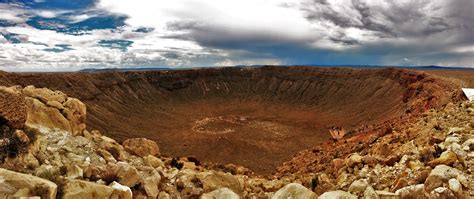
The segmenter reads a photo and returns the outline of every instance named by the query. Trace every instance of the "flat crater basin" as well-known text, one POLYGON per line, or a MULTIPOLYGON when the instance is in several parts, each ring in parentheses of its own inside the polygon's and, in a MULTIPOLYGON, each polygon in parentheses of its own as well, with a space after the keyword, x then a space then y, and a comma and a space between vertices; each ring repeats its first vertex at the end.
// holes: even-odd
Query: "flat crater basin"
POLYGON ((121 141, 128 138, 143 137, 155 140, 159 144, 162 155, 173 156, 193 156, 202 161, 223 164, 233 163, 245 166, 260 174, 268 174, 284 162, 289 160, 299 151, 310 148, 331 138, 329 129, 336 127, 348 132, 401 117, 410 112, 415 94, 420 93, 407 85, 425 77, 419 73, 395 69, 360 69, 297 67, 261 67, 259 68, 228 68, 160 71, 122 72, 113 71, 73 73, 27 74, 10 75, 7 84, 33 85, 62 91, 85 102, 88 109, 87 129, 97 129, 105 134, 121 141))

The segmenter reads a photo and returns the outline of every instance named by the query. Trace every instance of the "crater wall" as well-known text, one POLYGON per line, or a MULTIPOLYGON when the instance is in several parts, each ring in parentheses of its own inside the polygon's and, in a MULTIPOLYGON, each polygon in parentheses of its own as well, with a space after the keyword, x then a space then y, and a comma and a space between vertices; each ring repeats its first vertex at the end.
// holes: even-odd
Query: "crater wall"
POLYGON ((147 137, 159 143, 162 154, 172 156, 193 156, 203 161, 222 164, 233 163, 246 166, 261 174, 269 173, 282 163, 289 160, 296 153, 330 139, 329 129, 333 127, 344 128, 347 132, 356 133, 373 126, 443 105, 459 98, 459 90, 448 81, 432 77, 422 72, 394 69, 359 69, 296 67, 264 67, 260 68, 230 68, 160 71, 122 72, 110 71, 87 73, 48 73, 12 74, 0 73, 0 84, 5 85, 33 85, 62 91, 71 96, 79 99, 87 105, 87 126, 91 129, 99 129, 105 134, 119 140, 136 137, 147 137))

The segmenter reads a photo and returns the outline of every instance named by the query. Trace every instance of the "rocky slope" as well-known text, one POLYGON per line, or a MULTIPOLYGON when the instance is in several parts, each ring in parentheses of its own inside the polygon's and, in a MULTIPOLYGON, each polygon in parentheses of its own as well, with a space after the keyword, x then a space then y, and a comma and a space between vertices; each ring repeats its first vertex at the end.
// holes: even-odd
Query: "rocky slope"
POLYGON ((432 109, 416 117, 409 117, 398 123, 389 123, 366 133, 347 136, 335 141, 325 142, 312 149, 300 152, 290 161, 280 166, 274 176, 263 177, 255 176, 247 168, 231 165, 213 170, 202 166, 198 159, 190 157, 172 158, 161 155, 159 146, 153 141, 142 138, 127 139, 121 143, 96 131, 86 128, 86 106, 80 101, 61 92, 30 86, 0 87, 0 126, 4 138, 0 140, 0 161, 0 197, 15 197, 38 196, 45 198, 290 198, 358 198, 474 198, 474 120, 474 102, 463 102, 449 103, 443 107, 432 109))
POLYGON ((189 158, 173 159, 159 156, 159 148, 153 141, 138 138, 127 140, 122 145, 98 132, 85 130, 85 124, 77 118, 85 118, 85 107, 81 102, 58 92, 30 87, 23 88, 18 87, 0 88, 2 99, 15 99, 15 103, 2 100, 2 130, 6 138, 1 140, 1 146, 5 151, 2 158, 1 171, 0 192, 5 196, 40 196, 46 198, 133 198, 147 197, 156 198, 240 198, 286 198, 290 196, 298 198, 325 198, 344 197, 353 198, 359 197, 378 198, 390 197, 399 198, 468 198, 473 196, 474 134, 473 126, 474 104, 470 102, 449 105, 438 111, 432 110, 411 124, 400 127, 399 131, 390 132, 368 140, 360 140, 352 144, 354 138, 343 141, 346 145, 332 144, 332 147, 343 146, 352 146, 337 150, 342 154, 351 153, 347 156, 337 155, 330 160, 313 159, 309 153, 329 149, 315 149, 302 153, 279 169, 279 175, 274 178, 264 178, 245 175, 246 169, 235 166, 231 173, 208 170, 200 166, 198 161, 189 158))
POLYGON ((193 156, 206 163, 211 162, 222 164, 232 163, 246 166, 259 174, 270 174, 282 163, 291 159, 295 153, 310 148, 331 138, 329 131, 333 128, 343 130, 344 134, 356 134, 394 122, 404 117, 459 100, 459 89, 448 81, 432 77, 426 73, 395 69, 357 69, 298 67, 264 67, 251 69, 231 68, 171 71, 72 73, 3 74, 0 85, 14 85, 44 87, 61 91, 82 101, 88 108, 87 124, 92 129, 97 129, 120 142, 133 137, 146 137, 155 141, 161 146, 161 152, 168 156, 193 156))

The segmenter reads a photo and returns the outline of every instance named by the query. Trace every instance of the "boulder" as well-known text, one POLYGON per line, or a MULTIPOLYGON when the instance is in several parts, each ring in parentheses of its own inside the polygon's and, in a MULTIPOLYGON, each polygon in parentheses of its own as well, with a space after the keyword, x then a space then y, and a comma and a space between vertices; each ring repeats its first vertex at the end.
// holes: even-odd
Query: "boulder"
POLYGON ((451 127, 450 129, 449 127, 448 133, 449 135, 456 134, 463 134, 466 130, 465 128, 461 127, 451 127))
POLYGON ((62 199, 74 199, 78 198, 85 199, 93 199, 106 198, 110 198, 114 192, 114 188, 96 183, 87 181, 79 180, 70 180, 65 183, 65 184, 62 190, 63 195, 62 199))
POLYGON ((97 152, 97 154, 104 158, 104 160, 108 162, 109 163, 116 163, 117 161, 111 153, 103 149, 99 149, 95 152, 97 152))
POLYGON ((201 199, 218 199, 222 198, 229 199, 238 199, 240 198, 238 194, 234 193, 231 189, 227 188, 221 188, 211 192, 203 194, 200 198, 201 199))
POLYGON ((448 185, 449 188, 457 197, 461 197, 463 194, 462 186, 460 182, 456 179, 455 178, 451 178, 450 180, 449 178, 448 185))
POLYGON ((316 198, 316 194, 310 190, 300 184, 296 183, 291 183, 286 185, 282 188, 277 191, 272 197, 272 199, 277 199, 296 198, 308 198, 308 199, 312 198, 316 198))
POLYGON ((234 176, 230 174, 226 173, 212 171, 210 172, 204 172, 200 173, 196 176, 202 184, 203 188, 205 192, 213 191, 213 190, 226 187, 230 189, 239 195, 241 195, 243 191, 242 187, 238 179, 234 176))
POLYGON ((71 179, 82 178, 83 176, 83 169, 80 167, 76 165, 72 165, 67 168, 67 177, 71 179))
POLYGON ((339 190, 338 191, 334 191, 326 192, 319 196, 318 199, 357 199, 357 196, 350 194, 350 193, 339 190))
POLYGON ((150 155, 143 157, 144 164, 147 166, 149 166, 155 168, 161 167, 163 168, 165 166, 162 160, 154 156, 150 155))
POLYGON ((362 196, 364 192, 369 185, 366 180, 362 179, 354 181, 350 186, 349 185, 348 192, 349 192, 356 195, 361 196, 362 196))
POLYGON ((423 168, 424 167, 423 162, 422 164, 419 160, 415 159, 417 160, 412 160, 408 161, 408 164, 407 164, 410 169, 416 171, 414 170, 419 170, 423 168))
POLYGON ((26 174, 19 173, 0 168, 0 195, 7 195, 18 197, 25 197, 40 196, 41 198, 54 199, 56 198, 57 190, 57 185, 50 181, 30 175, 26 174))
POLYGON ((437 165, 453 165, 458 159, 456 153, 453 152, 449 150, 444 152, 440 155, 440 157, 429 162, 428 163, 429 166, 433 167, 437 165))
POLYGON ((437 165, 431 172, 426 180, 424 184, 426 192, 430 193, 435 189, 439 187, 448 187, 448 181, 453 178, 459 181, 463 186, 468 187, 470 186, 470 181, 473 179, 471 179, 463 173, 457 169, 444 165, 437 165))
POLYGON ((376 192, 371 186, 367 186, 367 187, 364 192, 363 198, 366 199, 378 199, 380 198, 376 192))
POLYGON ((424 190, 424 184, 416 184, 418 185, 413 185, 405 187, 402 188, 396 191, 395 194, 400 196, 401 199, 420 198, 420 199, 427 198, 427 196, 424 190))
POLYGON ((23 154, 18 157, 21 157, 23 162, 23 163, 25 167, 31 169, 35 169, 39 167, 40 165, 40 164, 37 158, 30 152, 26 153, 28 154, 23 154))
POLYGON ((466 151, 474 150, 474 139, 469 139, 465 141, 462 145, 462 149, 466 151))
POLYGON ((100 136, 99 140, 101 141, 99 142, 103 149, 104 149, 112 155, 115 160, 125 160, 125 154, 126 154, 123 147, 112 139, 105 136, 100 136))
POLYGON ((159 193, 158 198, 159 199, 171 199, 171 198, 170 194, 167 193, 162 191, 162 192, 159 193))
POLYGON ((391 192, 385 191, 376 191, 376 192, 380 199, 399 199, 399 195, 396 194, 391 192))
POLYGON ((133 139, 128 139, 123 142, 123 145, 126 151, 138 156, 143 157, 150 155, 159 155, 159 149, 158 145, 154 141, 144 138, 131 138, 133 139))
POLYGON ((68 121, 61 113, 58 109, 50 107, 43 103, 39 100, 34 98, 26 97, 27 112, 27 116, 26 125, 33 128, 40 129, 43 127, 53 129, 59 129, 70 132, 71 128, 68 121))
POLYGON ((70 98, 68 97, 66 102, 64 102, 64 108, 62 112, 62 113, 66 118, 69 122, 71 128, 71 132, 74 134, 81 134, 82 132, 86 127, 86 106, 79 100, 74 98, 70 98))
POLYGON ((431 192, 429 197, 432 198, 446 199, 457 198, 451 190, 447 188, 443 187, 438 187, 431 192))
POLYGON ((133 195, 131 189, 128 187, 120 184, 114 181, 108 186, 115 190, 112 192, 112 196, 117 196, 117 198, 124 199, 132 199, 133 195))
POLYGON ((336 173, 342 168, 345 166, 345 160, 340 158, 335 158, 337 159, 334 159, 331 161, 334 169, 334 173, 336 173))
POLYGON ((331 177, 324 173, 323 173, 319 175, 316 182, 318 183, 312 183, 316 181, 312 181, 311 185, 315 187, 314 188, 313 191, 318 195, 319 195, 329 190, 333 190, 337 189, 334 187, 336 187, 333 183, 334 179, 333 181, 332 176, 331 177))
POLYGON ((197 171, 196 171, 189 169, 183 169, 179 171, 179 173, 173 178, 176 179, 176 185, 180 187, 187 188, 189 188, 200 187, 195 183, 200 181, 199 180, 196 175, 197 175, 197 171))
POLYGON ((136 168, 132 166, 125 162, 118 162, 114 168, 114 166, 110 166, 110 168, 116 170, 111 173, 115 173, 119 181, 118 182, 123 185, 130 187, 132 187, 139 183, 141 178, 136 168))
POLYGON ((355 153, 351 154, 347 159, 346 157, 345 165, 348 167, 352 167, 358 164, 362 163, 363 157, 361 156, 357 153, 355 153))
POLYGON ((159 181, 160 183, 161 177, 160 175, 154 168, 150 167, 146 167, 139 172, 140 178, 140 182, 146 193, 149 197, 155 198, 157 197, 159 192, 158 187, 159 181))
POLYGON ((419 154, 419 151, 416 145, 415 145, 413 140, 411 141, 406 143, 396 149, 395 152, 397 156, 401 156, 409 154, 410 155, 415 154, 419 154))
POLYGON ((449 136, 445 139, 444 143, 445 145, 449 145, 453 143, 460 143, 461 141, 461 139, 459 137, 455 136, 449 136))

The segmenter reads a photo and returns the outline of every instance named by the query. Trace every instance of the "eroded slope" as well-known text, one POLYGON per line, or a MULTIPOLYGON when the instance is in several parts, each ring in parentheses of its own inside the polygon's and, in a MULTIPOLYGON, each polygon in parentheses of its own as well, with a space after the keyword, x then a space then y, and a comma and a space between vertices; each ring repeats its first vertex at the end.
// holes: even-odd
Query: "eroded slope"
POLYGON ((33 85, 62 91, 83 101, 88 107, 88 126, 101 131, 119 140, 135 137, 146 137, 157 141, 163 154, 171 156, 193 156, 203 161, 223 164, 232 163, 243 165, 263 174, 272 172, 275 167, 288 160, 297 152, 312 147, 329 139, 328 129, 332 126, 341 127, 353 134, 381 124, 387 121, 394 121, 410 113, 416 113, 445 104, 459 97, 459 91, 448 82, 430 77, 424 73, 392 69, 374 70, 330 69, 295 67, 265 67, 254 69, 244 69, 236 68, 171 71, 81 73, 23 74, 6 75, 0 82, 7 85, 33 85))

